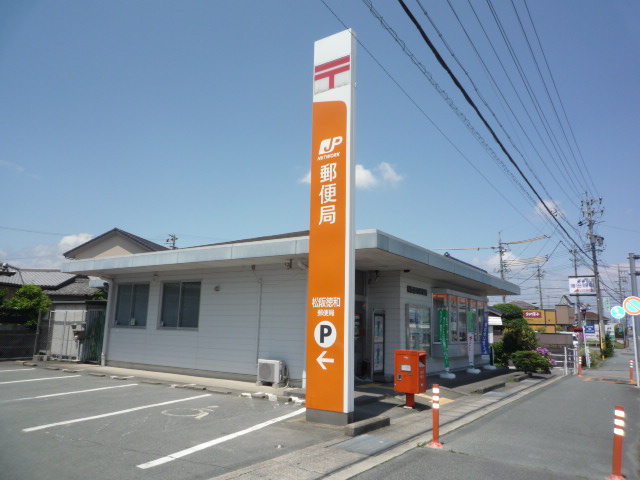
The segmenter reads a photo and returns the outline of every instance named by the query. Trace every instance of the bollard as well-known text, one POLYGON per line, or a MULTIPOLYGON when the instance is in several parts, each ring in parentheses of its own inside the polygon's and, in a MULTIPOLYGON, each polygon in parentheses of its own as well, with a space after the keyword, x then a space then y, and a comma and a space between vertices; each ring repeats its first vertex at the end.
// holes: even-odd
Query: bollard
POLYGON ((580 355, 578 357, 578 370, 577 368, 578 373, 578 377, 582 377, 581 370, 582 359, 580 355))
POLYGON ((442 449, 443 447, 439 440, 439 387, 437 384, 433 384, 432 387, 432 441, 427 445, 429 448, 433 448, 442 449))
POLYGON ((607 480, 625 480, 621 473, 622 453, 622 440, 624 436, 624 429, 625 423, 624 419, 625 415, 623 406, 615 406, 614 419, 613 453, 612 454, 612 473, 607 478, 607 480))
POLYGON ((633 366, 634 364, 633 359, 630 359, 629 362, 629 381, 632 382, 633 382, 633 366))

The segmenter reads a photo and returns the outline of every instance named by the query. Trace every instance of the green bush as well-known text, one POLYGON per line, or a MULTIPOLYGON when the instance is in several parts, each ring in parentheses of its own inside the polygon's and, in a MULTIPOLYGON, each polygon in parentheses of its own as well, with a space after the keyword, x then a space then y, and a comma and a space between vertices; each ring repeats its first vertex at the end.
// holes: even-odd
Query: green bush
POLYGON ((549 362, 545 357, 538 353, 533 351, 524 350, 515 352, 512 354, 511 358, 517 370, 528 374, 537 372, 539 370, 548 370, 550 366, 549 362))
POLYGON ((494 357, 494 365, 499 366, 508 366, 508 357, 505 355, 502 342, 493 342, 492 345, 494 357))
POLYGON ((604 349, 601 349, 601 355, 606 358, 612 357, 614 354, 614 349, 612 341, 609 335, 605 335, 605 345, 604 349))
POLYGON ((526 350, 534 350, 538 345, 534 331, 524 319, 520 318, 521 319, 514 319, 506 322, 506 327, 503 334, 502 340, 504 353, 507 357, 511 357, 514 352, 526 350))

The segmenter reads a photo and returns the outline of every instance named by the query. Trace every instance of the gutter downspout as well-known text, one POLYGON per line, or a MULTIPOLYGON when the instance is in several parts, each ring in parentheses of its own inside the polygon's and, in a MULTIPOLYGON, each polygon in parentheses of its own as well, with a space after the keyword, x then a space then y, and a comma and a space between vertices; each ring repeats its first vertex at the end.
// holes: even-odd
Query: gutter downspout
POLYGON ((258 302, 257 315, 256 338, 256 366, 258 365, 260 344, 261 317, 262 297, 263 283, 263 279, 258 279, 258 287, 259 285, 258 294, 258 302))
POLYGON ((111 318, 111 314, 114 307, 115 296, 115 292, 113 288, 114 283, 112 279, 106 279, 108 286, 108 295, 107 306, 105 314, 105 321, 104 328, 102 349, 101 354, 101 359, 100 363, 102 367, 106 366, 107 357, 106 354, 108 348, 109 342, 109 334, 110 330, 109 327, 109 323, 111 318))

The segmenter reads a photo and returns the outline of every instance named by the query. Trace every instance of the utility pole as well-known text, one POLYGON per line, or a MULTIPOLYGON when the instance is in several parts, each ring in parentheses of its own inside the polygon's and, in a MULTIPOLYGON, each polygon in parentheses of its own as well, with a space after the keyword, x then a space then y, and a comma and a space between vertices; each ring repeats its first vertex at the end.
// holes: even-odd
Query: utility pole
MULTIPOLYGON (((507 268, 505 264, 504 257, 505 252, 506 253, 507 249, 503 247, 503 243, 501 241, 501 231, 498 234, 499 239, 498 244, 498 251, 500 258, 500 271, 499 269, 501 279, 505 281, 505 275, 507 268)), ((506 303, 506 297, 504 294, 502 297, 502 304, 506 303)))
MULTIPOLYGON (((576 294, 576 298, 575 311, 576 319, 580 320, 578 327, 583 328, 580 312, 581 309, 580 304, 580 298, 579 294, 576 294)), ((577 251, 575 250, 569 250, 569 252, 573 255, 574 275, 576 277, 578 276, 577 269, 577 251)))
POLYGON ((536 276, 538 280, 539 300, 540 309, 542 310, 544 309, 543 304, 542 288, 541 284, 541 280, 543 277, 544 272, 540 270, 540 265, 537 265, 537 272, 536 276))
POLYGON ((165 242, 166 245, 169 246, 170 249, 176 249, 176 242, 178 239, 178 237, 174 234, 169 234, 167 239, 165 242))
POLYGON ((618 286, 619 304, 622 304, 623 300, 627 297, 626 296, 625 294, 626 290, 625 286, 622 285, 625 284, 627 280, 624 276, 620 266, 620 265, 617 266, 618 272, 618 286))
MULTIPOLYGON (((604 340, 605 336, 604 325, 604 320, 600 287, 599 275, 596 251, 596 244, 601 247, 604 241, 603 237, 594 234, 593 227, 596 222, 594 218, 595 215, 601 215, 604 210, 593 211, 594 201, 595 200, 586 198, 582 203, 586 217, 586 222, 588 229, 587 237, 589 238, 594 275, 596 294, 597 314, 599 319, 600 341, 601 350, 604 350, 604 340)), ((601 197, 598 202, 600 205, 602 201, 601 197)))
MULTIPOLYGON (((638 315, 634 316, 631 316, 632 326, 632 333, 634 342, 633 342, 635 358, 636 382, 636 387, 640 389, 640 376, 639 378, 640 368, 638 365, 638 344, 637 340, 638 324, 638 315)), ((635 260, 640 259, 640 255, 629 253, 629 271, 631 287, 631 295, 637 297, 638 295, 637 281, 636 277, 640 274, 640 272, 636 272, 635 265, 635 260)))

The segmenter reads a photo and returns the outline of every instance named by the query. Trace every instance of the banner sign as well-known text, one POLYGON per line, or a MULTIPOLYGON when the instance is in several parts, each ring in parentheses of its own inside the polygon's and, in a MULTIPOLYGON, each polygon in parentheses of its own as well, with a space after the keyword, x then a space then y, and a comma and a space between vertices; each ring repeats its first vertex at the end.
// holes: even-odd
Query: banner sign
POLYGON ((489 312, 485 311, 482 319, 481 330, 480 343, 481 353, 482 357, 489 356, 489 332, 488 313, 489 312))
POLYGON ((574 295, 578 294, 581 295, 596 295, 595 282, 595 277, 591 276, 585 276, 583 277, 569 277, 569 293, 574 295))
POLYGON ((447 309, 438 309, 438 331, 443 353, 443 359, 445 370, 449 370, 448 343, 448 314, 447 309))
POLYGON ((353 203, 355 175, 353 156, 353 105, 355 78, 355 39, 352 31, 347 30, 315 42, 314 51, 310 207, 308 291, 306 347, 306 396, 307 418, 326 423, 347 424, 354 409, 353 403, 354 295, 354 275, 355 269, 353 203), (319 411, 332 413, 324 415, 319 411))
POLYGON ((474 316, 473 312, 467 312, 467 346, 468 358, 469 366, 474 367, 474 354, 475 356, 474 347, 474 316))

